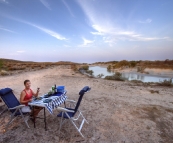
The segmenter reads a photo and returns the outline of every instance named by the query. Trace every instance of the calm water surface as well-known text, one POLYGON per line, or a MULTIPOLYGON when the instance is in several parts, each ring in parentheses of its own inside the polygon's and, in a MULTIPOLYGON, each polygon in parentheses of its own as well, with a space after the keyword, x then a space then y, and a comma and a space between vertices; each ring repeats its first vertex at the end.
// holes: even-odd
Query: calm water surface
MULTIPOLYGON (((125 72, 127 73, 122 73, 122 77, 127 79, 130 80, 139 80, 145 82, 160 82, 166 79, 167 79, 167 80, 171 78, 157 76, 144 74, 139 73, 125 72)), ((106 76, 109 76, 114 74, 114 72, 111 72, 107 71, 107 68, 98 66, 93 66, 89 67, 89 69, 94 71, 93 75, 96 76, 100 74, 103 74, 104 75, 103 78, 106 76)), ((173 80, 172 81, 173 83, 173 80)))

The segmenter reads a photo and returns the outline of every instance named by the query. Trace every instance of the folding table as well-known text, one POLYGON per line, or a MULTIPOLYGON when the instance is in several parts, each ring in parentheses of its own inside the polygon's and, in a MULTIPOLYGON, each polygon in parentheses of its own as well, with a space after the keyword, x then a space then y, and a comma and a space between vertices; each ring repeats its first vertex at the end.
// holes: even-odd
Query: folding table
MULTIPOLYGON (((68 92, 66 91, 62 92, 64 93, 60 93, 54 94, 52 95, 47 98, 45 98, 45 95, 41 96, 43 98, 40 100, 33 100, 33 101, 28 103, 28 105, 32 106, 34 111, 35 106, 36 107, 42 107, 44 110, 44 118, 36 117, 37 118, 44 119, 45 126, 45 130, 47 130, 46 114, 46 110, 45 112, 46 108, 48 110, 50 114, 53 114, 53 110, 59 106, 63 103, 65 103, 65 101, 67 98, 66 93, 68 92), (48 99, 51 99, 51 101, 47 103, 43 102, 48 99)), ((35 118, 34 120, 34 128, 36 127, 35 118)))

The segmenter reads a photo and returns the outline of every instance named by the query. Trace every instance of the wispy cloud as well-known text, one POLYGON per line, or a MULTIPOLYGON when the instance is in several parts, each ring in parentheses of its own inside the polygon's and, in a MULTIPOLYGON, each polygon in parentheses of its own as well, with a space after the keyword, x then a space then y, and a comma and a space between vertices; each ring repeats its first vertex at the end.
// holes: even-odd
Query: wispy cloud
POLYGON ((138 21, 139 23, 143 23, 143 24, 147 23, 151 23, 152 21, 152 19, 148 19, 150 18, 147 19, 143 21, 138 21))
POLYGON ((59 40, 67 40, 67 39, 56 32, 46 28, 30 23, 26 23, 46 33, 53 37, 54 37, 59 40))
POLYGON ((65 0, 62 0, 63 3, 69 12, 72 17, 75 17, 71 9, 68 4, 65 0))
POLYGON ((27 24, 38 29, 47 34, 59 40, 68 40, 68 39, 56 32, 47 28, 45 28, 41 26, 39 26, 33 23, 29 22, 23 20, 8 16, 4 16, 7 18, 17 21, 22 23, 27 24))
POLYGON ((94 43, 94 41, 86 39, 87 38, 82 37, 83 41, 83 44, 78 46, 81 47, 87 47, 93 43, 94 43))
POLYGON ((0 3, 8 4, 10 3, 6 0, 0 0, 0 3))
POLYGON ((148 37, 137 33, 133 31, 125 31, 121 29, 111 28, 102 27, 98 25, 93 25, 92 28, 98 32, 90 32, 95 35, 99 35, 103 36, 103 40, 105 43, 109 43, 109 45, 115 44, 116 42, 120 40, 125 41, 125 40, 132 41, 146 41, 163 40, 168 40, 171 38, 167 37, 148 37))
POLYGON ((48 0, 40 0, 40 1, 47 9, 51 10, 51 8, 48 2, 46 1, 48 0))
MULTIPOLYGON (((95 3, 91 3, 91 1, 87 1, 87 0, 82 1, 78 0, 77 2, 81 7, 88 19, 90 26, 94 29, 90 33, 96 36, 101 36, 104 42, 108 44, 110 45, 108 46, 112 46, 115 44, 119 41, 126 41, 124 40, 131 41, 147 41, 162 40, 166 40, 171 39, 168 37, 152 37, 144 35, 135 31, 129 30, 121 27, 121 25, 117 25, 112 19, 106 17, 100 16, 103 14, 98 13, 97 8, 94 4, 95 3)), ((149 18, 144 21, 140 21, 140 23, 151 23, 153 19, 149 19, 149 18)), ((109 17, 111 17, 110 14, 109 17)))
POLYGON ((6 31, 12 33, 17 33, 13 31, 2 27, 0 25, 0 30, 6 31))

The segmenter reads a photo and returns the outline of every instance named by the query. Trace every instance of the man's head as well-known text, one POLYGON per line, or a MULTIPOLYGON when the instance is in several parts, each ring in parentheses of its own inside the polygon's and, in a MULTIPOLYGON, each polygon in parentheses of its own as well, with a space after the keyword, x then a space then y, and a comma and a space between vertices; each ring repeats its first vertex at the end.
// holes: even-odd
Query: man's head
POLYGON ((31 84, 30 80, 25 80, 24 83, 25 88, 30 89, 31 85, 31 84))

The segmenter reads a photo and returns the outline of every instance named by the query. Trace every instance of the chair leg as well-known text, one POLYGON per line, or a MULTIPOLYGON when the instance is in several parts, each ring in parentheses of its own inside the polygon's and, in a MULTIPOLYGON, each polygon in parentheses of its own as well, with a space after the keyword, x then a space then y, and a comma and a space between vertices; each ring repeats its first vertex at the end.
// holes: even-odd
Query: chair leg
POLYGON ((9 125, 14 121, 16 117, 13 115, 17 112, 15 112, 11 115, 10 120, 5 127, 4 131, 6 131, 9 125))
POLYGON ((4 109, 0 114, 0 115, 4 113, 4 112, 8 110, 6 109, 4 109))
POLYGON ((88 125, 89 123, 85 118, 81 112, 80 110, 81 115, 86 122, 88 125))
POLYGON ((22 118, 24 121, 27 127, 30 128, 27 121, 24 116, 21 110, 22 109, 19 109, 20 115, 21 113, 22 118))
POLYGON ((76 125, 72 120, 71 118, 70 120, 71 122, 75 127, 82 137, 85 138, 81 132, 76 125))
POLYGON ((59 130, 59 135, 60 133, 60 131, 62 126, 62 122, 64 114, 64 112, 62 112, 62 117, 61 118, 59 130))

